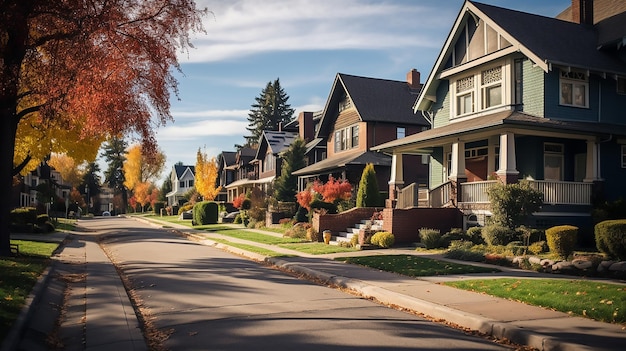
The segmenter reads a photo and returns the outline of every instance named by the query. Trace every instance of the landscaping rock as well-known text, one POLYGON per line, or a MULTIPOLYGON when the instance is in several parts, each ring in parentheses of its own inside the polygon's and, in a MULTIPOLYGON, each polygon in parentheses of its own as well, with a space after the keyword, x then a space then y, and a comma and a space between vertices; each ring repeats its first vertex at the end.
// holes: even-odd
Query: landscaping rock
POLYGON ((528 259, 529 263, 531 264, 535 264, 540 265, 542 260, 541 258, 534 256, 530 256, 528 259))
POLYGON ((621 262, 616 262, 611 265, 608 269, 610 271, 622 272, 626 272, 626 261, 619 261, 621 262))
POLYGON ((556 262, 554 260, 546 259, 542 259, 540 262, 541 265, 545 267, 548 266, 553 266, 556 262))
POLYGON ((615 263, 615 261, 601 261, 597 268, 598 273, 599 272, 603 272, 608 271, 609 267, 615 263))
POLYGON ((555 271, 559 271, 570 270, 575 269, 575 266, 571 263, 573 262, 563 261, 562 261, 554 263, 551 267, 553 272, 555 271))
POLYGON ((583 270, 591 268, 593 266, 593 262, 589 261, 590 260, 574 259, 571 263, 572 263, 572 265, 578 269, 583 270))
POLYGON ((525 258, 521 256, 517 256, 512 259, 512 264, 518 266, 519 266, 523 263, 524 259, 525 258))

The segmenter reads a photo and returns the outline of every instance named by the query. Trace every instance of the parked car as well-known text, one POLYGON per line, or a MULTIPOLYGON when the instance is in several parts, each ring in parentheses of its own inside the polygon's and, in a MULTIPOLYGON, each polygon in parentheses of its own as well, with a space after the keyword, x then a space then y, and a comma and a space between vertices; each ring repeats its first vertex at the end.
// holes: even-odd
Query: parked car
POLYGON ((234 221, 234 220, 239 213, 239 211, 233 211, 235 212, 231 212, 222 217, 222 223, 233 223, 234 221))

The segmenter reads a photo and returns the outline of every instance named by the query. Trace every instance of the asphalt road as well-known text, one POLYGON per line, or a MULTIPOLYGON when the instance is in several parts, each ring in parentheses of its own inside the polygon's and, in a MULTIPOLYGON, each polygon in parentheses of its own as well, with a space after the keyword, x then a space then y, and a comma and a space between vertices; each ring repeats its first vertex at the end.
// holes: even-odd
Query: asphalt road
POLYGON ((84 222, 80 224, 94 231, 93 235, 105 233, 102 243, 114 261, 132 283, 135 294, 153 326, 166 337, 162 345, 169 350, 431 350, 500 350, 509 348, 460 331, 333 289, 302 280, 250 260, 182 238, 166 230, 158 229, 134 220, 115 217, 84 222))

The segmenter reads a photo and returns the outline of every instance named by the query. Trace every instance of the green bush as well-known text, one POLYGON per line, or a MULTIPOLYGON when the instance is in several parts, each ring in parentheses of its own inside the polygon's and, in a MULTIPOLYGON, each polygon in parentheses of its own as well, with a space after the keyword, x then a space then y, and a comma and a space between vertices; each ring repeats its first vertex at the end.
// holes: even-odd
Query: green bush
POLYGON ((506 245, 510 242, 514 240, 516 232, 507 227, 500 225, 496 224, 492 224, 483 227, 481 231, 481 235, 486 244, 490 246, 502 245, 506 245))
POLYGON ((166 202, 162 201, 156 201, 154 205, 154 214, 156 215, 160 215, 161 213, 161 209, 164 209, 166 205, 166 202))
POLYGON ((11 224, 19 226, 25 226, 29 224, 35 225, 37 221, 37 217, 36 208, 30 207, 26 207, 22 208, 17 208, 11 211, 10 216, 10 220, 11 224))
POLYGON ((194 206, 193 204, 189 204, 189 203, 184 205, 180 207, 179 208, 177 214, 180 215, 184 212, 189 211, 187 210, 192 210, 194 206))
POLYGON ((514 228, 522 224, 527 217, 541 208, 543 195, 542 193, 532 188, 528 181, 520 181, 519 183, 507 184, 497 183, 487 190, 487 194, 489 199, 493 215, 492 220, 494 224, 510 228, 514 228))
POLYGON ((326 210, 328 214, 336 214, 337 212, 337 205, 319 200, 315 200, 311 202, 310 206, 312 210, 326 210))
POLYGON ((193 225, 199 225, 216 224, 218 221, 218 213, 219 207, 217 203, 208 201, 204 201, 195 204, 193 208, 193 225))
POLYGON ((364 168, 361 177, 358 189, 356 200, 356 207, 376 207, 379 203, 379 190, 375 171, 373 163, 368 163, 364 168))
POLYGON ((419 233, 420 241, 427 249, 432 249, 441 247, 442 242, 441 241, 442 235, 439 230, 435 229, 427 228, 419 229, 419 233))
POLYGON ((249 210, 252 206, 252 202, 249 198, 245 198, 242 202, 241 207, 242 210, 249 210))
POLYGON ((466 261, 477 262, 484 262, 484 252, 474 251, 472 243, 464 241, 453 241, 451 244, 449 249, 445 255, 446 258, 455 259, 466 261))
POLYGON ((383 232, 378 232, 372 236, 371 241, 372 244, 384 248, 389 248, 394 245, 395 239, 395 238, 393 234, 389 232, 381 231, 383 232))
POLYGON ((484 243, 484 241, 481 234, 482 230, 482 227, 472 227, 467 229, 466 234, 470 241, 475 244, 480 244, 484 243))
POLYGON ((578 227, 567 225, 562 225, 549 228, 545 230, 549 251, 563 259, 567 259, 573 251, 577 241, 578 227))
POLYGON ((596 244, 598 250, 613 258, 620 260, 626 260, 626 219, 620 219, 616 220, 607 220, 599 223, 594 227, 596 244))
POLYGON ((549 249, 547 245, 546 241, 538 241, 529 245, 528 250, 531 253, 537 255, 548 251, 549 249))

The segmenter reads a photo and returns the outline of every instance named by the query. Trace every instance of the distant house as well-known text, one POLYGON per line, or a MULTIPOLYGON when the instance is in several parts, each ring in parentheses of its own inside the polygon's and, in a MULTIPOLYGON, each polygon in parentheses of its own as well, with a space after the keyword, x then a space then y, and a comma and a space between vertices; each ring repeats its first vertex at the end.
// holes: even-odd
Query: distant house
MULTIPOLYGON (((426 151, 430 153, 429 202, 426 206, 458 208, 464 216, 465 225, 482 225, 491 214, 486 190, 497 181, 513 183, 525 178, 544 195, 544 208, 533 217, 532 226, 543 227, 567 223, 590 229, 591 221, 590 212, 594 203, 626 197, 626 120, 623 115, 626 104, 626 8, 612 5, 614 1, 591 1, 573 0, 573 6, 559 16, 572 16, 566 21, 469 1, 464 3, 430 74, 416 100, 414 109, 417 116, 426 115, 433 126, 430 130, 379 145, 375 149, 398 156, 426 151), (594 20, 594 10, 601 10, 603 20, 594 20)), ((389 181, 393 183, 407 174, 397 167, 389 181)))
POLYGON ((168 206, 178 206, 182 205, 181 201, 184 200, 183 195, 193 188, 195 185, 195 166, 185 165, 174 165, 170 177, 172 185, 172 191, 166 194, 167 202, 168 206))
POLYGON ((248 147, 243 147, 235 153, 235 162, 220 170, 220 172, 226 171, 231 171, 234 178, 232 182, 224 186, 227 193, 227 201, 231 202, 241 194, 245 194, 246 192, 254 187, 255 182, 258 178, 258 174, 253 161, 256 155, 256 149, 248 147))
POLYGON ((234 168, 236 164, 236 152, 228 151, 222 151, 218 157, 218 173, 217 186, 221 186, 221 190, 217 197, 216 196, 216 201, 228 202, 228 197, 226 187, 230 184, 235 181, 236 175, 236 169, 234 168))
MULTIPOLYGON (((412 109, 413 104, 421 87, 419 80, 419 72, 412 70, 407 74, 407 81, 399 81, 355 76, 341 73, 337 74, 324 109, 321 113, 317 123, 312 123, 315 127, 314 136, 307 145, 309 149, 308 166, 292 173, 299 177, 300 190, 304 188, 306 184, 316 179, 326 181, 330 175, 337 179, 345 179, 357 186, 366 163, 374 164, 381 193, 386 193, 392 165, 392 157, 384 153, 371 151, 374 146, 427 130, 429 124, 422 116, 413 114, 412 109)), ((406 155, 404 162, 399 160, 407 176, 407 181, 414 183, 427 184, 427 158, 420 155, 406 155)), ((314 122, 313 115, 303 116, 304 121, 314 122)))
POLYGON ((281 176, 282 160, 281 153, 288 149, 293 142, 298 137, 298 133, 287 131, 263 131, 262 135, 259 141, 259 145, 257 149, 255 158, 252 162, 256 164, 256 168, 258 171, 258 178, 253 182, 266 194, 271 196, 270 191, 271 185, 275 178, 281 176))

